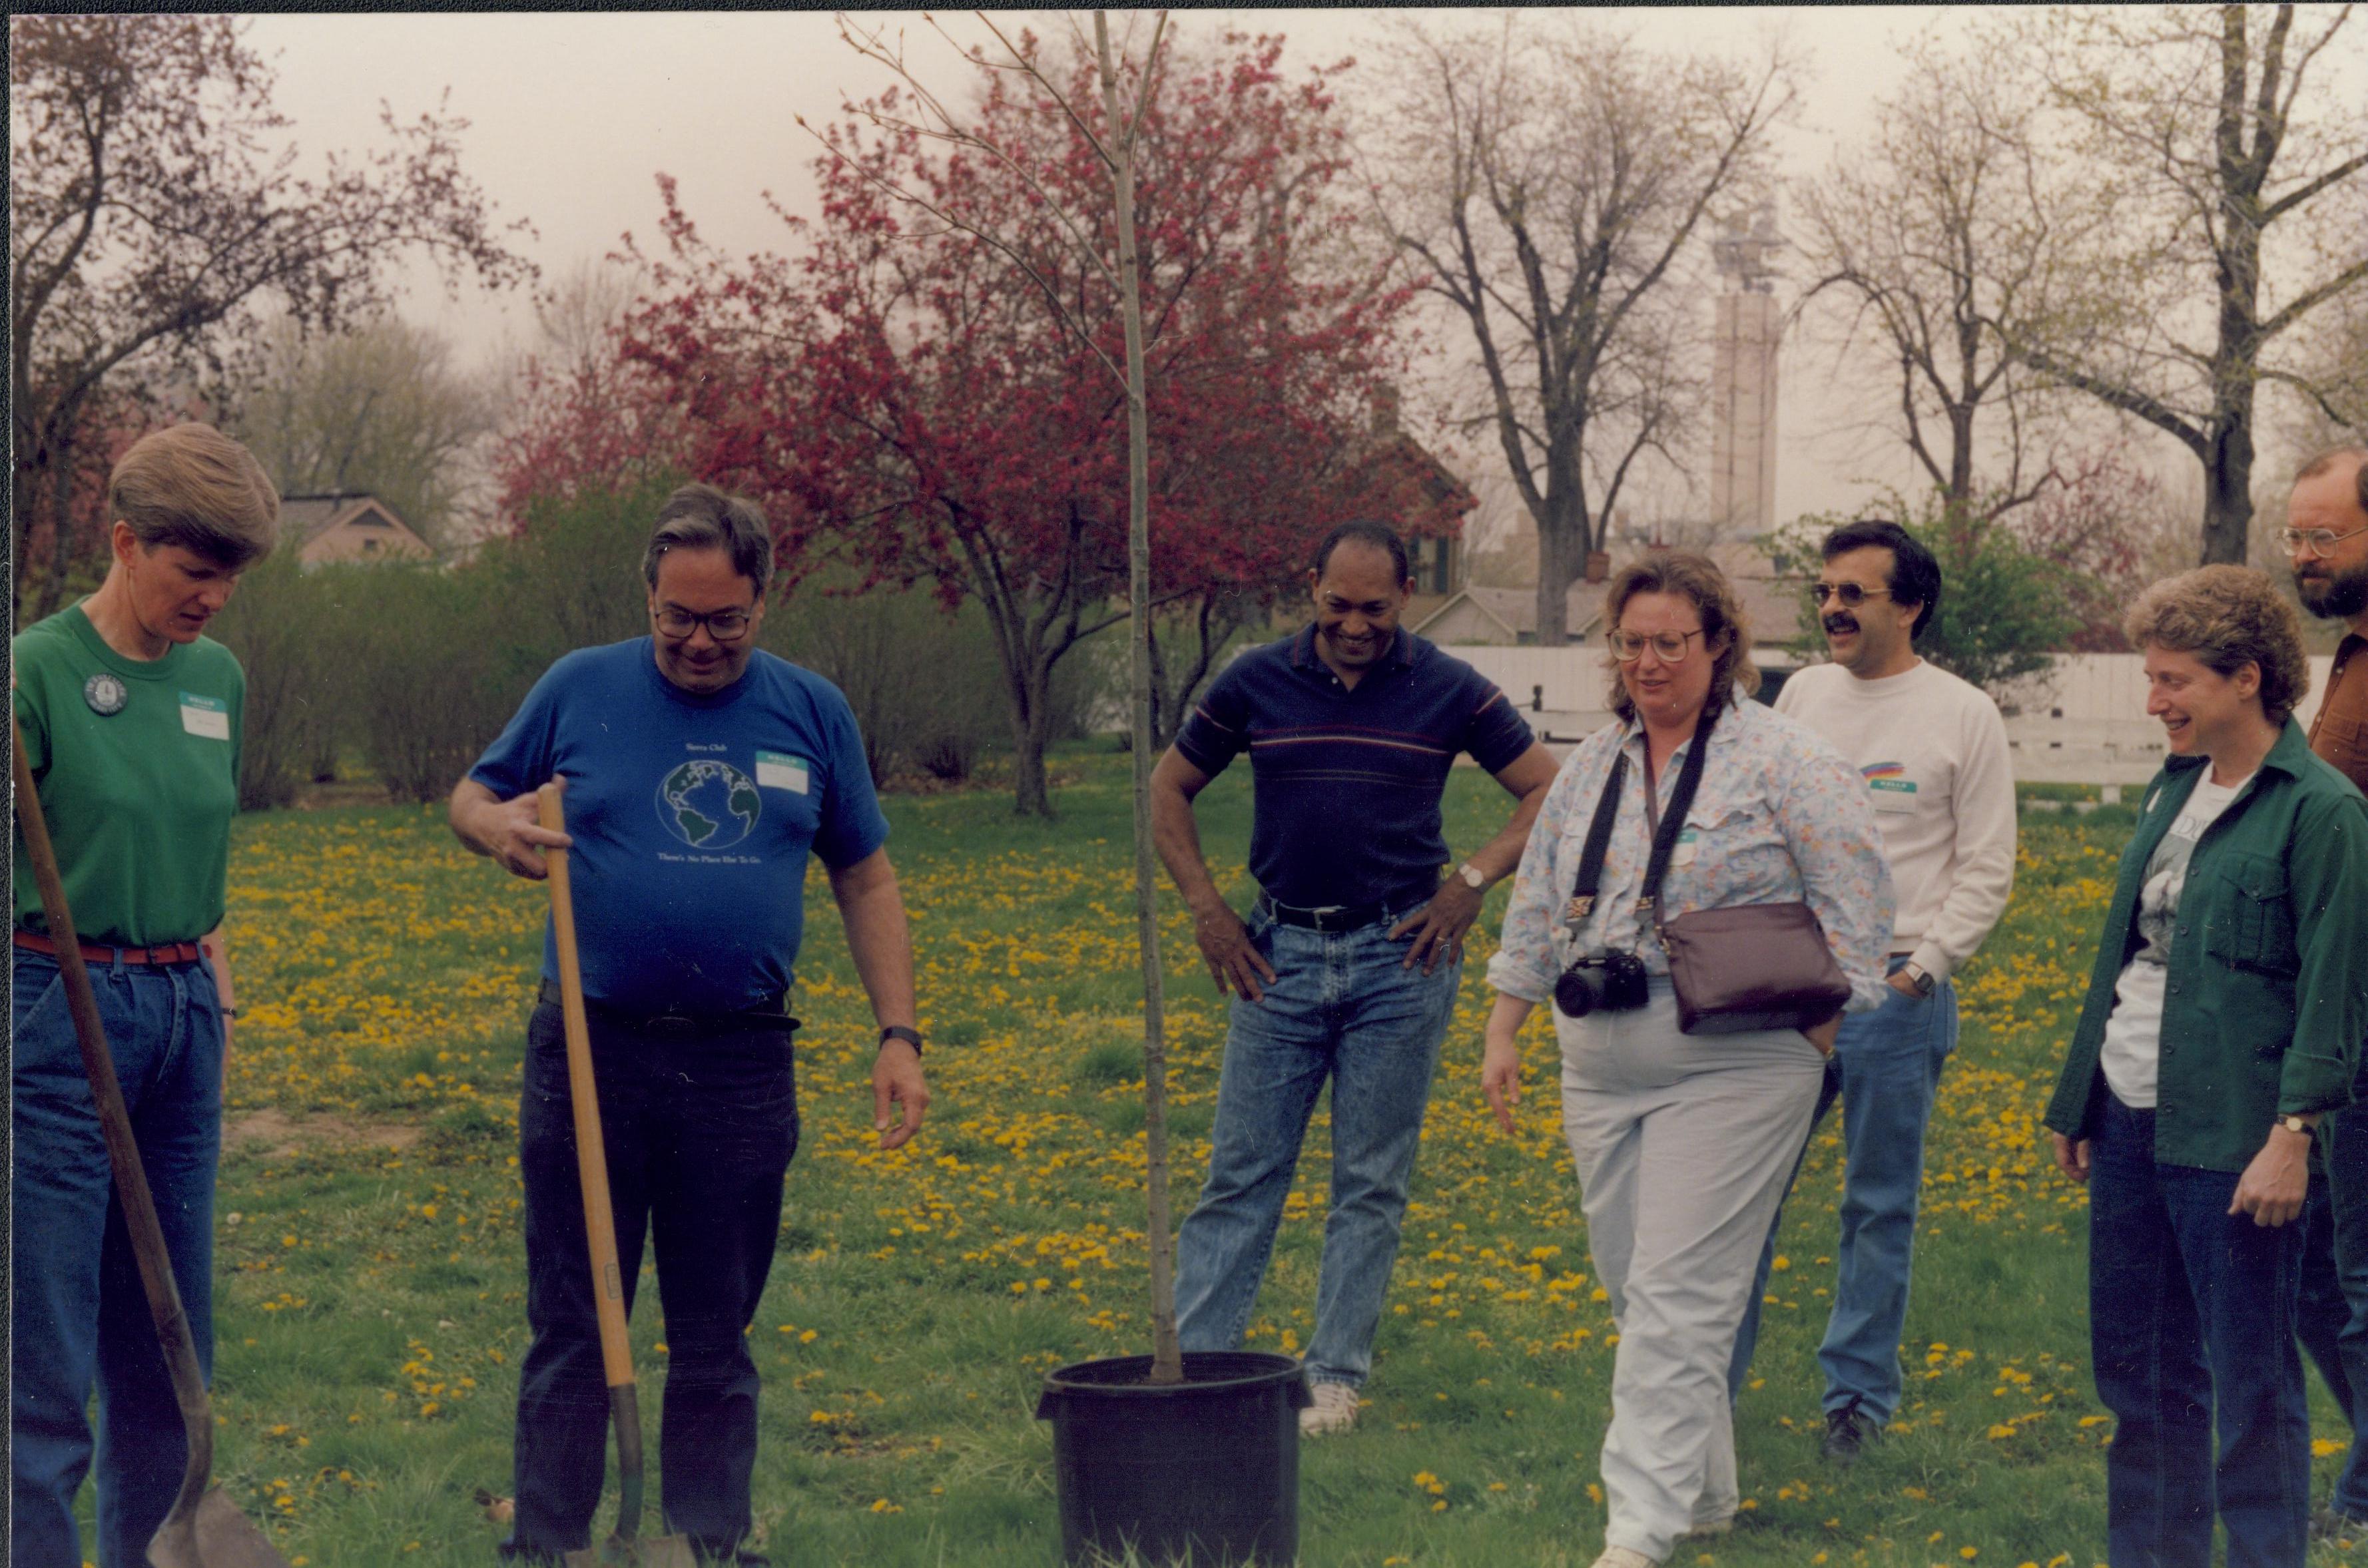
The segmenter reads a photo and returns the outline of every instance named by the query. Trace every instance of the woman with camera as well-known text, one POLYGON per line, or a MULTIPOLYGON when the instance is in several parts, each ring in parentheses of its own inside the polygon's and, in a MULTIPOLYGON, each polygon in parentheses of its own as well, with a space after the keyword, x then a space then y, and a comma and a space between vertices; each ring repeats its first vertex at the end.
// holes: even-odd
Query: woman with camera
POLYGON ((2124 632, 2145 654, 2149 713, 2163 722, 2169 756, 2147 790, 2120 869, 2083 1009, 2045 1119, 2060 1168, 2089 1187, 2091 1336, 2095 1382, 2117 1425, 2107 1453, 2108 1556, 2116 1566, 2209 1562, 2216 1506, 2232 1568, 2302 1562, 2306 1551, 2312 1443, 2294 1326, 2310 1152, 2322 1115, 2350 1103, 2368 1014, 2368 808, 2350 780, 2311 751, 2292 710, 2309 683, 2298 617, 2261 572, 2216 564, 2156 584, 2129 611, 2124 632))
POLYGON ((1601 1471, 1610 1517, 1599 1568, 1647 1568, 1667 1561, 1679 1537, 1727 1529, 1738 1501, 1725 1369, 1761 1245, 1804 1141, 1840 1014, 1879 1005, 1895 902, 1865 781, 1822 737, 1748 698, 1759 681, 1734 591, 1713 563, 1697 553, 1656 551, 1614 575, 1607 597, 1616 719, 1573 750, 1550 790, 1520 867, 1489 982, 1499 994, 1487 1026, 1483 1088, 1508 1132, 1520 1086, 1519 1029, 1535 1004, 1551 996, 1561 1051, 1564 1124, 1578 1173, 1593 1263, 1620 1329, 1601 1471))

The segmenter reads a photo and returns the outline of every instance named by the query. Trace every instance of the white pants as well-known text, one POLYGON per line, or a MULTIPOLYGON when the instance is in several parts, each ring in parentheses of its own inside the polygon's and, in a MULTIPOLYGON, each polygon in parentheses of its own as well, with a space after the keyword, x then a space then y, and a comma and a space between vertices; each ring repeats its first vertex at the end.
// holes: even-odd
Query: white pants
POLYGON ((1591 1256, 1621 1334, 1614 1358, 1611 1415, 1600 1462, 1610 1511, 1606 1541, 1664 1562, 1681 1530, 1733 1515, 1739 1495, 1726 1378, 1734 1341, 1787 1176, 1806 1139, 1824 1064, 1816 1047, 1793 1029, 1692 1038, 1680 1033, 1668 982, 1656 976, 1645 1008, 1575 1019, 1554 1014, 1563 1052, 1563 1119, 1580 1182, 1591 1256))

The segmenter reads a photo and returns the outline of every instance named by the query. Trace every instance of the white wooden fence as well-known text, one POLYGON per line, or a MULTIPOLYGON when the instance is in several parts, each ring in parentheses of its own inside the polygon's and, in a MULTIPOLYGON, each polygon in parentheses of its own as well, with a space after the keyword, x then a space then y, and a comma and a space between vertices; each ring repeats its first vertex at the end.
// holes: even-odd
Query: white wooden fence
MULTIPOLYGON (((2145 783, 2160 766, 2164 751, 2160 723, 2145 714, 2146 693, 2140 654, 2060 655, 2048 673, 2020 684, 2007 725, 2018 781, 2120 785, 2145 783)), ((1471 664, 1504 689, 1557 755, 1611 718, 1606 703, 1611 661, 1604 650, 1580 645, 1559 648, 1453 645, 1444 650, 1471 664)), ((2311 659, 2312 689, 2297 711, 2305 726, 2316 712, 2332 662, 2324 655, 2311 659)))

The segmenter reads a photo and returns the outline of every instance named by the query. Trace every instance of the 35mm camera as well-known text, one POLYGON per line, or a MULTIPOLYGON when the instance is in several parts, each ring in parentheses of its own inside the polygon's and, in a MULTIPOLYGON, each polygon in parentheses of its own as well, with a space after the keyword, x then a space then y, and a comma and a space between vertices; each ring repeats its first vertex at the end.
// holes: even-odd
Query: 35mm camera
POLYGON ((1569 1017, 1583 1017, 1595 1011, 1626 1011, 1643 1007, 1647 1000, 1648 974, 1640 957, 1629 952, 1598 952, 1575 960, 1557 979, 1554 995, 1557 1007, 1569 1017))

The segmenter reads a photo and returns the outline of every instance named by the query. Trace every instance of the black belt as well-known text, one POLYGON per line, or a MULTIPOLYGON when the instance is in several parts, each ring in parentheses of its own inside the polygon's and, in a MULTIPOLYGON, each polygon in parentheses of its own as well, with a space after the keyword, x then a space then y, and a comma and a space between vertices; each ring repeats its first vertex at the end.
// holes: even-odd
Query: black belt
MULTIPOLYGON (((785 992, 745 1009, 707 1013, 662 1012, 654 1014, 620 1009, 587 997, 584 1002, 587 1017, 597 1017, 608 1023, 641 1032, 689 1034, 731 1029, 778 1028, 786 1032, 798 1028, 800 1021, 787 1013, 785 992)), ((561 987, 545 978, 540 983, 536 1002, 558 1006, 564 1005, 561 987)))
POLYGON ((1289 905, 1261 892, 1257 905, 1281 924, 1326 933, 1338 933, 1364 928, 1385 920, 1394 906, 1383 902, 1350 906, 1304 907, 1289 905))

